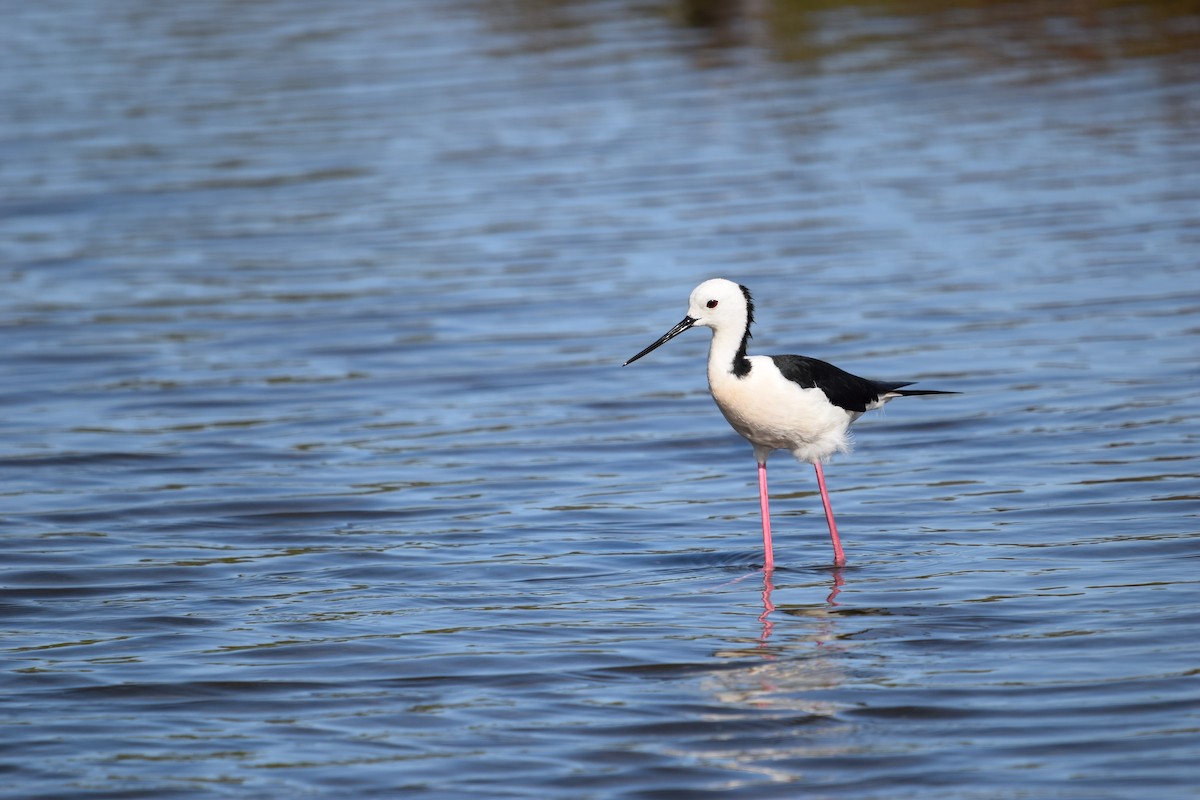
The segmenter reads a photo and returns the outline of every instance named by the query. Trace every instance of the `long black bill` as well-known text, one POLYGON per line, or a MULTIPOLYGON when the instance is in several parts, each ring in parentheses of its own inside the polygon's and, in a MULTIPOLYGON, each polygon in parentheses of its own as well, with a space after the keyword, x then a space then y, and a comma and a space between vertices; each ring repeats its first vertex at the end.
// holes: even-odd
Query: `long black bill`
POLYGON ((625 366, 641 358, 690 328, 695 324, 697 320, 689 316, 685 316, 682 320, 665 333, 662 337, 625 362, 622 366, 625 366))

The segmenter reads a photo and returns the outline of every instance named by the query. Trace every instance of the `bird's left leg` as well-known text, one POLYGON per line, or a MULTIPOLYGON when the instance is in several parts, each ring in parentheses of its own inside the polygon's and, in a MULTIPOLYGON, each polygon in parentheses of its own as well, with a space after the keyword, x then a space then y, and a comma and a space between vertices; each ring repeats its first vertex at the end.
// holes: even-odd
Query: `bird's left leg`
POLYGON ((758 476, 760 500, 760 507, 765 554, 764 569, 768 571, 773 570, 774 563, 771 531, 766 466, 766 456, 758 458, 758 476))
POLYGON ((845 558, 836 526, 829 498, 822 467, 820 460, 814 462, 815 469, 833 547, 836 566, 841 566, 845 564, 845 558))

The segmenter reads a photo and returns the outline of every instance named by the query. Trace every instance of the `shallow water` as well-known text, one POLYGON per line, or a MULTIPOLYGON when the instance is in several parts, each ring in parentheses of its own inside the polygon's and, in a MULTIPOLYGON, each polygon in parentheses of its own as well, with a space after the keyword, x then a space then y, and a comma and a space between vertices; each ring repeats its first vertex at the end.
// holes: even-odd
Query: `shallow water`
POLYGON ((12 9, 0 36, 0 365, 4 642, 0 794, 11 797, 574 797, 1103 798, 1194 797, 1200 781, 1199 463, 1200 19, 1169 4, 1076 3, 1062 16, 1042 17, 1043 4, 750 4, 640 2, 87 4, 65 0, 12 9), (899 401, 857 423, 857 450, 827 468, 850 565, 834 572, 812 470, 779 453, 771 461, 778 569, 763 582, 753 459, 705 393, 705 332, 692 332, 624 370, 619 365, 682 317, 691 286, 717 274, 747 283, 759 303, 754 352, 804 352, 866 375, 964 393, 899 401))

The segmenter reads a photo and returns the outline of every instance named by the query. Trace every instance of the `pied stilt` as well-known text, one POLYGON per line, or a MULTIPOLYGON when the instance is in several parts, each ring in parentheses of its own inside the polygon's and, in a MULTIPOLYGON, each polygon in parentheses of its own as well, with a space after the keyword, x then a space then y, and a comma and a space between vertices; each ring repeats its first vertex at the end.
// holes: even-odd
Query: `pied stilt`
POLYGON ((749 289, 726 279, 711 279, 699 285, 690 296, 688 314, 656 341, 624 363, 632 363, 692 327, 703 326, 712 330, 707 370, 711 395, 730 425, 752 444, 758 467, 758 478, 766 570, 774 567, 766 472, 767 457, 776 449, 790 450, 798 460, 813 463, 833 546, 835 566, 846 563, 828 496, 822 462, 834 453, 849 451, 848 427, 863 413, 880 407, 897 396, 952 394, 957 392, 904 389, 912 383, 875 381, 858 377, 828 363, 798 355, 747 356, 754 306, 749 289))

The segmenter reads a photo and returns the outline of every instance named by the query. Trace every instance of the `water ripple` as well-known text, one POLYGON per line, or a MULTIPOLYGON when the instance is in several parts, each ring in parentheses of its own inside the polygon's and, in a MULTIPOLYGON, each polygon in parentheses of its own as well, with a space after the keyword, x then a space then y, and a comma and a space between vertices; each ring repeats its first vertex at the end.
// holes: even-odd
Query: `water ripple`
POLYGON ((1199 531, 1195 366, 1200 294, 1193 283, 1200 203, 1195 13, 1170 3, 1075 5, 1050 18, 1037 3, 911 8, 842 2, 818 10, 719 3, 487 3, 154 5, 125 0, 114 9, 56 0, 15 9, 0 35, 0 153, 9 193, 0 203, 2 582, 5 798, 277 796, 568 797, 1110 798, 1187 795, 1197 783, 1195 548, 1199 531), (856 424, 856 452, 827 469, 851 564, 834 571, 812 471, 780 454, 771 461, 778 569, 763 576, 752 455, 707 397, 698 332, 624 370, 618 365, 680 317, 690 287, 717 274, 744 281, 759 299, 756 352, 805 352, 879 379, 919 380, 963 395, 899 403, 856 424))

